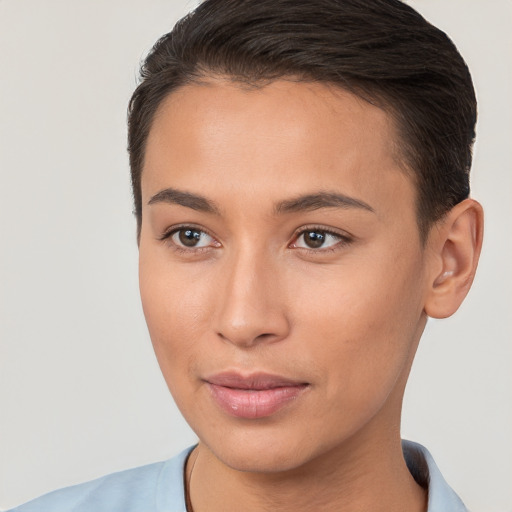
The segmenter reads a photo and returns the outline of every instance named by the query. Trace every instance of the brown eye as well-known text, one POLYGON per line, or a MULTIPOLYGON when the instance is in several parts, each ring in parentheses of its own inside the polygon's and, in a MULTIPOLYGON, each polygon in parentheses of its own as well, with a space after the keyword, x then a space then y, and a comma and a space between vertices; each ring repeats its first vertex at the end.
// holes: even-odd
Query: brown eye
POLYGON ((326 233, 319 231, 308 231, 302 234, 305 245, 309 247, 314 249, 322 247, 325 242, 326 238, 326 233))
POLYGON ((184 227, 174 231, 170 237, 173 243, 180 247, 193 248, 201 248, 211 246, 216 246, 216 241, 210 235, 199 229, 191 227, 184 227))
POLYGON ((185 246, 190 247, 194 247, 200 242, 201 238, 201 232, 197 230, 188 229, 184 229, 177 232, 180 243, 185 246))

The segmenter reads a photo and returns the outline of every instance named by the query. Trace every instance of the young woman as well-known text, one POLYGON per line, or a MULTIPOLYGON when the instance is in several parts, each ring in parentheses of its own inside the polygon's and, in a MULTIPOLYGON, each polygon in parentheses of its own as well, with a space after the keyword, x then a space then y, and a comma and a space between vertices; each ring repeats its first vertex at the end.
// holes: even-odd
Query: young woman
POLYGON ((140 256, 140 287, 145 316, 161 370, 179 408, 200 441, 172 460, 112 475, 47 495, 15 510, 90 511, 346 511, 461 512, 467 509, 441 476, 426 448, 400 439, 401 402, 413 358, 428 317, 441 318, 455 313, 471 286, 482 242, 482 208, 469 195, 469 173, 476 115, 475 97, 468 69, 448 37, 399 0, 207 0, 158 41, 142 67, 142 78, 129 107, 129 147, 140 256))

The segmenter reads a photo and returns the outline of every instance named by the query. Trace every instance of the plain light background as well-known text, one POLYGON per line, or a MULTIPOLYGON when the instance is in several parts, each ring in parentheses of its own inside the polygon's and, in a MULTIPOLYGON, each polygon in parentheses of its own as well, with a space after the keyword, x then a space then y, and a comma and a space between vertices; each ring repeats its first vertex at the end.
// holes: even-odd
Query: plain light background
MULTIPOLYGON (((139 61, 161 34, 197 3, 183 0, 0 0, 0 509, 10 507, 48 491, 118 470, 169 457, 196 440, 171 400, 153 354, 139 303, 137 276, 137 253, 126 150, 126 104, 136 84, 139 61)), ((414 366, 404 405, 403 436, 427 445, 447 479, 474 512, 512 512, 512 188, 511 150, 512 138, 512 4, 511 0, 415 0, 410 3, 453 38, 472 70, 479 100, 478 139, 473 170, 473 196, 482 202, 486 211, 486 238, 479 273, 467 301, 453 318, 429 323, 414 366)))

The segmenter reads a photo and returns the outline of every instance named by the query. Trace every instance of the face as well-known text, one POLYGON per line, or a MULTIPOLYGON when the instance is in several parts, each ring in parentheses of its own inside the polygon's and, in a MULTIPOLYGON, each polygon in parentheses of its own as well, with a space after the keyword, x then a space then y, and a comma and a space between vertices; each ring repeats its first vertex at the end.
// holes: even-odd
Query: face
POLYGON ((415 349, 424 326, 425 259, 416 224, 414 187, 394 156, 395 130, 387 114, 351 94, 325 85, 279 81, 258 89, 249 89, 218 79, 199 85, 188 85, 172 93, 158 110, 148 139, 142 179, 143 212, 140 245, 140 286, 144 311, 157 357, 169 388, 185 418, 211 452, 228 466, 242 470, 275 471, 295 468, 366 439, 377 445, 397 433, 402 393, 415 349))

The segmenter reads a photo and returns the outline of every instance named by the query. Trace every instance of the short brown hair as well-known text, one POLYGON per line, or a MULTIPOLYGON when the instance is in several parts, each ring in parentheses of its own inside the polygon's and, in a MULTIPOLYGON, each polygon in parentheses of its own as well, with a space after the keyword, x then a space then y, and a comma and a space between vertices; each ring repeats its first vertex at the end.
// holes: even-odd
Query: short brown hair
POLYGON ((395 120, 399 135, 398 146, 400 156, 415 181, 417 189, 417 217, 421 236, 424 241, 430 226, 469 194, 469 180, 476 121, 476 99, 469 70, 455 46, 446 34, 429 23, 413 9, 399 0, 205 0, 198 8, 180 20, 170 32, 157 41, 141 67, 141 81, 130 101, 128 115, 129 132, 128 141, 135 212, 140 233, 142 210, 140 185, 146 143, 155 113, 164 99, 176 88, 215 75, 229 76, 232 80, 259 86, 281 78, 332 84, 348 90, 389 111, 395 120))

